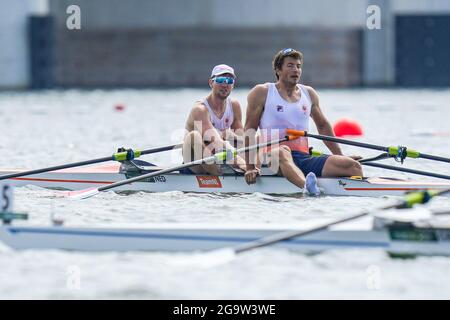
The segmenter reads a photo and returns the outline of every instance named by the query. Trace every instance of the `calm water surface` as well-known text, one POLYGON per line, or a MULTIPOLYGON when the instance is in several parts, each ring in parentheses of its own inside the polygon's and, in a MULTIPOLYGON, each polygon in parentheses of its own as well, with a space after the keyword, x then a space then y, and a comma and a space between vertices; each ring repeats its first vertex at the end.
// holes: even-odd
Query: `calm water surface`
MULTIPOLYGON (((13 251, 0 245, 0 299, 24 298, 63 299, 83 298, 92 299, 213 299, 217 298, 257 299, 360 298, 364 299, 429 298, 450 298, 450 259, 441 257, 423 258, 412 260, 392 260, 379 250, 332 251, 313 256, 306 256, 283 250, 267 248, 244 254, 231 263, 207 270, 175 266, 170 263, 178 255, 163 253, 110 253, 96 254, 53 251, 13 251), (80 275, 79 287, 72 282, 74 274, 80 275)), ((36 168, 106 156, 120 147, 146 148, 180 142, 185 119, 193 102, 207 94, 206 90, 181 89, 177 90, 57 91, 33 93, 0 92, 0 124, 4 132, 0 137, 1 167, 19 167, 36 168), (120 113, 113 107, 120 103, 126 107, 120 113)), ((194 222, 250 224, 255 223, 300 223, 306 220, 334 218, 385 204, 391 200, 386 198, 344 197, 275 197, 259 194, 229 196, 186 194, 176 191, 165 193, 138 193, 123 195, 107 192, 83 201, 73 201, 55 196, 54 192, 33 187, 15 189, 15 206, 17 211, 27 211, 31 214, 30 224, 48 224, 51 211, 64 219, 66 224, 93 226, 97 225, 163 222, 194 222)), ((450 91, 412 90, 319 90, 323 110, 332 123, 343 117, 355 118, 363 126, 364 134, 360 141, 384 145, 405 145, 423 152, 450 157, 450 91)), ((450 165, 432 161, 408 159, 405 166, 450 175, 450 165)), ((143 158, 162 166, 181 162, 180 151, 144 156, 143 158)), ((427 178, 365 167, 366 175, 409 177, 423 180, 427 178)), ((344 153, 368 156, 377 154, 369 150, 343 146, 344 153)), ((450 208, 450 199, 435 199, 429 208, 450 208)), ((233 91, 233 96, 241 102, 245 114, 246 89, 233 91)), ((322 142, 310 140, 315 149, 326 150, 322 142)))

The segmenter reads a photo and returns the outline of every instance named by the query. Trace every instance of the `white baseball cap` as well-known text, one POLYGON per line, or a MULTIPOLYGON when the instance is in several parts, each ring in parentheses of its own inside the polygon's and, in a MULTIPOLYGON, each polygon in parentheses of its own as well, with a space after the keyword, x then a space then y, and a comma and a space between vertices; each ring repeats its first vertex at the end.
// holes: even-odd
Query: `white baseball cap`
POLYGON ((233 68, 225 64, 219 64, 214 67, 211 73, 211 78, 212 78, 219 75, 226 74, 228 73, 229 74, 233 75, 234 78, 236 78, 236 76, 233 68))

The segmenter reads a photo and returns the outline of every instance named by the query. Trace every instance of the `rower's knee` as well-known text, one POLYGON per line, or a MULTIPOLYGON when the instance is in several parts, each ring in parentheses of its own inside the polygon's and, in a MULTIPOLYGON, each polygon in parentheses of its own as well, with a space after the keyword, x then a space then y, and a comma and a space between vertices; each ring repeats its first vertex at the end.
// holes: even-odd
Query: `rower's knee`
POLYGON ((353 176, 363 176, 362 166, 358 161, 351 159, 349 159, 349 167, 350 175, 353 176))
POLYGON ((189 132, 185 137, 185 142, 187 142, 191 144, 192 145, 196 144, 198 141, 202 142, 202 138, 201 134, 197 131, 194 130, 194 131, 189 132))
POLYGON ((202 157, 203 147, 203 143, 201 134, 197 131, 192 131, 185 135, 184 143, 182 151, 183 155, 183 160, 189 162, 202 157))
POLYGON ((192 149, 195 150, 202 150, 203 145, 203 141, 202 136, 198 131, 190 131, 186 136, 184 142, 187 147, 192 149))

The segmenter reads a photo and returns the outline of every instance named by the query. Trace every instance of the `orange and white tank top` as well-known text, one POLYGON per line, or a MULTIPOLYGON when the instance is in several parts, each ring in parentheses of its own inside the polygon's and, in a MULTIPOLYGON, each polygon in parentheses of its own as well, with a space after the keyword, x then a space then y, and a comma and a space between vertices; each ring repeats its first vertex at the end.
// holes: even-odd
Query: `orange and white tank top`
MULTIPOLYGON (((259 128, 264 141, 283 138, 286 134, 286 129, 291 129, 308 131, 309 127, 309 121, 312 103, 310 96, 306 88, 300 84, 296 85, 300 89, 301 95, 299 100, 295 102, 289 102, 282 98, 278 91, 274 83, 269 83, 268 91, 263 113, 260 122, 259 128)), ((307 137, 301 137, 291 141, 281 143, 288 146, 291 150, 309 153, 308 142, 307 137)))
POLYGON ((222 117, 220 118, 219 119, 210 106, 206 98, 204 98, 201 102, 206 106, 208 110, 210 115, 210 119, 212 124, 217 130, 222 131, 230 128, 232 124, 234 119, 234 115, 232 105, 231 99, 227 97, 225 111, 222 117))

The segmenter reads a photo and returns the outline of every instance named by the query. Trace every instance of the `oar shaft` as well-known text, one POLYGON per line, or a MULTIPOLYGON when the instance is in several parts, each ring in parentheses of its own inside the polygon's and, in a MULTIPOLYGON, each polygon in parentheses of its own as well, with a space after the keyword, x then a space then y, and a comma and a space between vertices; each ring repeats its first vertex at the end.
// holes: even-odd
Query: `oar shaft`
POLYGON ((450 176, 424 171, 412 169, 393 166, 377 163, 367 162, 363 162, 360 164, 367 166, 375 167, 395 171, 405 172, 414 174, 439 178, 450 180, 450 176))
MULTIPOLYGON (((77 162, 73 163, 54 166, 26 171, 13 173, 0 176, 0 180, 10 179, 19 177, 24 176, 37 174, 46 172, 59 170, 81 166, 103 162, 110 161, 116 161, 115 155, 94 159, 77 162)), ((148 149, 146 150, 140 151, 140 155, 150 154, 155 153, 172 150, 173 149, 181 148, 183 144, 175 144, 167 146, 148 149)))
MULTIPOLYGON (((363 211, 363 212, 353 215, 331 222, 322 224, 313 228, 301 231, 289 231, 277 233, 268 237, 264 237, 248 243, 233 247, 232 249, 236 255, 237 254, 257 248, 267 246, 282 241, 304 236, 309 234, 328 229, 331 226, 356 219, 367 215, 371 214, 371 211, 363 211)), ((450 189, 443 189, 445 190, 433 191, 425 191, 412 193, 405 196, 405 199, 389 205, 379 208, 379 210, 387 210, 395 208, 399 209, 410 208, 415 204, 428 202, 433 197, 445 194, 450 192, 450 189)))
POLYGON ((36 169, 23 172, 19 172, 0 176, 0 180, 2 180, 14 178, 28 175, 32 175, 50 171, 52 171, 81 166, 103 162, 112 160, 111 156, 107 157, 105 157, 96 159, 88 160, 74 163, 54 166, 40 169, 36 169))
POLYGON ((142 181, 142 180, 150 178, 164 174, 179 170, 195 165, 198 165, 204 163, 204 161, 212 161, 216 157, 212 156, 207 158, 198 160, 184 164, 183 164, 154 172, 142 175, 136 176, 136 177, 120 181, 104 186, 98 188, 98 191, 103 191, 111 189, 135 182, 142 181))
POLYGON ((290 231, 277 233, 271 236, 266 237, 238 246, 234 247, 234 252, 237 254, 257 248, 266 246, 282 241, 294 238, 303 236, 326 229, 331 226, 337 224, 352 220, 366 215, 371 212, 364 212, 333 222, 324 224, 314 228, 302 231, 290 231))
POLYGON ((312 134, 306 131, 287 129, 286 132, 291 135, 302 137, 309 137, 325 141, 329 141, 349 145, 360 147, 387 152, 391 156, 399 158, 403 161, 404 157, 416 158, 420 158, 450 163, 450 158, 449 158, 421 153, 415 150, 400 146, 396 147, 392 146, 388 147, 366 143, 359 142, 335 137, 322 135, 318 134, 312 134))
POLYGON ((306 133, 306 136, 322 140, 334 142, 339 143, 356 146, 370 149, 383 151, 388 152, 388 148, 382 146, 371 144, 354 141, 343 139, 342 139, 335 137, 306 133))
POLYGON ((450 163, 450 159, 448 158, 443 157, 439 156, 432 155, 421 153, 419 154, 419 158, 422 158, 432 160, 439 161, 443 162, 450 163))
POLYGON ((178 149, 182 147, 183 146, 182 142, 181 144, 177 144, 166 146, 149 149, 141 151, 141 155, 156 153, 173 150, 174 149, 178 149))
MULTIPOLYGON (((161 170, 155 172, 149 173, 132 178, 120 181, 100 187, 96 190, 103 191, 107 190, 131 183, 141 181, 153 177, 187 168, 192 166, 214 161, 218 159, 217 154, 206 158, 200 159, 187 163, 161 170)), ((251 146, 238 149, 234 152, 237 154, 249 151, 279 143, 291 139, 288 137, 287 137, 274 141, 270 141, 251 146)))

